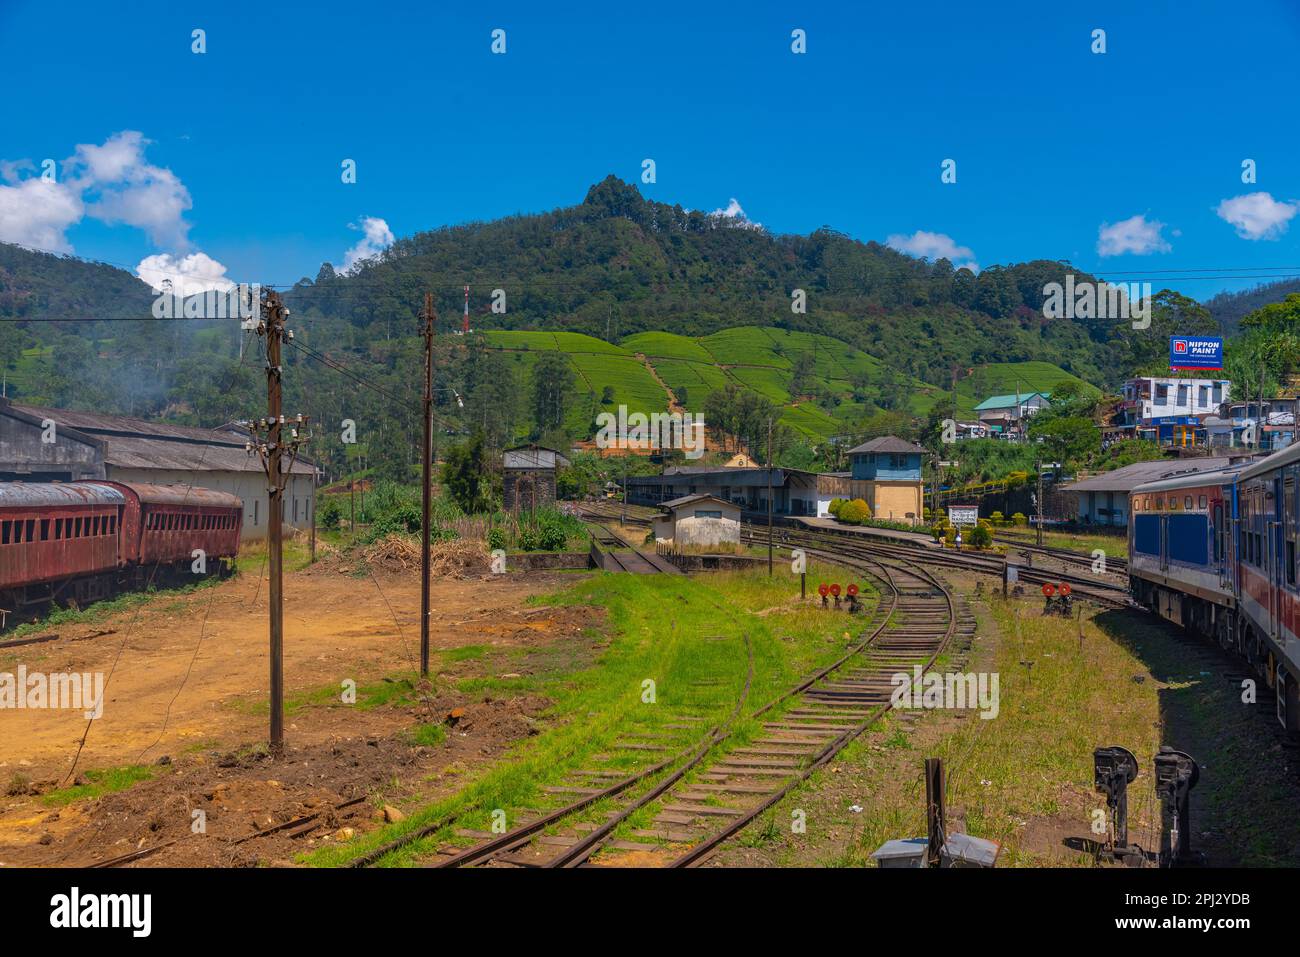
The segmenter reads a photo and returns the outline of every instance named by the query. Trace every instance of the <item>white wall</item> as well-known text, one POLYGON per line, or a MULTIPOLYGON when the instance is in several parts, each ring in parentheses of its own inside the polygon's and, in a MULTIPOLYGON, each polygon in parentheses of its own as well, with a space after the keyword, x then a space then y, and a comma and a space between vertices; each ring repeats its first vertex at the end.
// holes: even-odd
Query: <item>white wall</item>
MULTIPOLYGON (((164 485, 173 484, 190 485, 230 493, 239 497, 244 502, 244 517, 241 535, 244 541, 256 541, 266 538, 268 498, 266 476, 260 472, 208 471, 200 472, 120 468, 109 465, 107 478, 114 481, 148 483, 164 485)), ((283 520, 286 526, 304 530, 310 530, 312 510, 315 506, 315 481, 312 475, 295 473, 287 478, 283 506, 283 520)))

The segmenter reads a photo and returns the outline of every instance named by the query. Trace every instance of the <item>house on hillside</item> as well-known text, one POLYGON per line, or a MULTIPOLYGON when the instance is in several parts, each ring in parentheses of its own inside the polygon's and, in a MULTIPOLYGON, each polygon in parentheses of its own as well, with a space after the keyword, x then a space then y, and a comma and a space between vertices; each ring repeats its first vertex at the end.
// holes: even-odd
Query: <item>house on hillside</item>
POLYGON ((873 439, 849 450, 851 464, 850 493, 852 498, 863 498, 875 518, 917 524, 923 519, 922 458, 926 451, 922 447, 893 436, 885 436, 873 439))
POLYGON ((1033 414, 1051 404, 1048 393, 1034 392, 991 396, 977 405, 976 410, 980 423, 998 438, 1024 438, 1027 421, 1033 414))

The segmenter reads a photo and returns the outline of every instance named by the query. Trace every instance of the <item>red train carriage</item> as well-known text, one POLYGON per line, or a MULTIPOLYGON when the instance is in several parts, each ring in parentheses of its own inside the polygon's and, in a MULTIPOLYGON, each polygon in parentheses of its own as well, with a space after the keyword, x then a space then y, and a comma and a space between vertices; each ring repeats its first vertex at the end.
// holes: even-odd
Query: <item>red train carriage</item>
POLYGON ((59 600, 91 601, 110 595, 124 561, 119 545, 126 494, 108 483, 83 482, 74 484, 0 483, 0 608, 7 612, 59 600))
POLYGON ((0 628, 10 612, 57 602, 88 603, 111 595, 119 589, 194 580, 196 549, 203 552, 206 574, 224 574, 239 548, 243 514, 242 502, 234 495, 201 488, 103 481, 66 483, 0 483, 0 628))
POLYGON ((183 563, 188 567, 193 560, 193 551, 201 548, 209 562, 235 557, 239 549, 243 512, 241 499, 231 494, 192 486, 105 482, 123 493, 126 498, 122 547, 127 564, 145 567, 183 563))

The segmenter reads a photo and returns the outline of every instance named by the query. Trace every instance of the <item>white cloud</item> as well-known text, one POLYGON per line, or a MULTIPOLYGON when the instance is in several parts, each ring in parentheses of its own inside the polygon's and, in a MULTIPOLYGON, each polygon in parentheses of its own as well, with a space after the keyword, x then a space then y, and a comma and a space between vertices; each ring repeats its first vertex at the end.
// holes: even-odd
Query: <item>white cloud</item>
POLYGON ((1139 255, 1169 252, 1172 248, 1160 233, 1166 224, 1154 220, 1148 221, 1143 214, 1138 214, 1114 224, 1104 223, 1099 227, 1097 250, 1101 256, 1111 256, 1129 253, 1139 255))
POLYGON ((12 186, 0 185, 0 241, 53 252, 70 253, 72 248, 65 235, 67 229, 83 218, 84 206, 79 193, 62 183, 48 182, 38 177, 29 177, 18 181, 12 186))
POLYGON ((979 267, 972 250, 968 247, 958 245, 949 235, 919 230, 912 235, 894 234, 887 237, 886 246, 916 257, 932 260, 947 259, 957 268, 966 268, 978 273, 979 267))
POLYGON ((124 223, 144 230, 156 245, 184 249, 188 247, 188 225, 183 216, 193 206, 190 194, 178 177, 168 169, 150 164, 145 159, 144 152, 149 143, 139 131, 127 130, 112 135, 103 145, 79 144, 73 157, 65 163, 65 175, 74 186, 78 186, 92 198, 86 213, 109 224, 124 223))
POLYGON ((226 275, 226 267, 203 253, 197 252, 179 258, 166 253, 149 256, 142 260, 136 268, 136 274, 156 291, 162 291, 164 280, 171 280, 173 295, 188 296, 210 291, 227 291, 235 284, 226 275))
POLYGON ((395 238, 384 219, 366 216, 362 218, 361 225, 349 224, 349 228, 362 230, 363 237, 352 247, 345 252, 343 265, 337 270, 342 273, 350 273, 359 262, 376 256, 393 243, 395 238))
POLYGON ((144 230, 155 245, 182 250, 189 249, 188 225, 183 216, 193 205, 188 189, 171 170, 148 163, 144 154, 149 142, 139 131, 125 130, 112 135, 102 144, 77 144, 73 156, 64 161, 59 182, 47 182, 36 175, 36 167, 30 160, 0 161, 0 178, 10 185, 0 185, 0 240, 60 252, 73 251, 65 232, 88 215, 111 225, 122 223, 144 230))
POLYGON ((715 209, 709 216, 729 220, 737 227, 753 229, 762 229, 762 224, 749 220, 744 210, 736 198, 732 197, 725 208, 715 209))
POLYGON ((1239 237, 1250 240, 1276 239, 1286 232, 1289 222, 1300 210, 1300 202, 1281 202, 1274 200, 1270 193, 1261 191, 1223 200, 1216 209, 1217 215, 1235 228, 1239 237))

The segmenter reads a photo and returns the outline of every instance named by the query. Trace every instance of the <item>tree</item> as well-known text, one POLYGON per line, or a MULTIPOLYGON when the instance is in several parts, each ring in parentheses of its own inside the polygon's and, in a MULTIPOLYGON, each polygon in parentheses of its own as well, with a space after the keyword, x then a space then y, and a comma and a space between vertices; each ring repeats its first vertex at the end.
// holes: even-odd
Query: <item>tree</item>
POLYGON ((469 440, 450 449, 441 470, 441 483, 456 504, 467 514, 475 514, 492 511, 495 503, 493 473, 483 433, 477 430, 469 440))
POLYGON ((567 356, 559 351, 547 351, 540 355, 533 369, 532 400, 535 435, 541 436, 550 430, 562 429, 570 397, 574 389, 574 376, 573 369, 567 356))
POLYGON ((1091 419, 1082 417, 1060 417, 1047 419, 1040 424, 1036 415, 1029 426, 1030 438, 1040 442, 1045 457, 1063 466, 1084 461, 1089 457, 1100 450, 1100 429, 1091 419))

